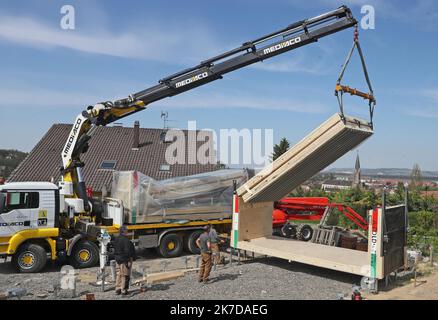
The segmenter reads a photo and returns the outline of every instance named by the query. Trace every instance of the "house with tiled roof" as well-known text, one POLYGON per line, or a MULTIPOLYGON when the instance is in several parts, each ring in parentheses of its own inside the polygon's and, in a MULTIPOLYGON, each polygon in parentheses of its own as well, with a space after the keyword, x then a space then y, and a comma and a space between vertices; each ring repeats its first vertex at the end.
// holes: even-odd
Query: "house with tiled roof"
MULTIPOLYGON (((161 180, 213 171, 217 168, 213 146, 213 137, 212 132, 202 132, 203 140, 197 139, 199 131, 178 130, 180 135, 184 135, 185 141, 182 145, 184 149, 182 153, 184 158, 182 163, 169 164, 166 160, 166 151, 174 141, 170 141, 166 135, 167 130, 159 129, 141 128, 137 121, 133 127, 125 127, 117 125, 104 127, 98 127, 89 143, 89 150, 80 157, 85 164, 83 171, 84 177, 88 187, 92 188, 95 193, 99 193, 104 189, 110 192, 113 170, 120 171, 134 170, 139 171, 157 180, 161 180), (211 160, 205 165, 196 160, 188 159, 190 154, 199 150, 202 145, 204 152, 206 143, 211 147, 206 154, 211 160)), ((61 152, 71 129, 71 124, 54 124, 42 138, 28 155, 12 173, 6 181, 10 182, 31 181, 50 181, 55 182, 60 179, 60 169, 62 164, 61 152)))

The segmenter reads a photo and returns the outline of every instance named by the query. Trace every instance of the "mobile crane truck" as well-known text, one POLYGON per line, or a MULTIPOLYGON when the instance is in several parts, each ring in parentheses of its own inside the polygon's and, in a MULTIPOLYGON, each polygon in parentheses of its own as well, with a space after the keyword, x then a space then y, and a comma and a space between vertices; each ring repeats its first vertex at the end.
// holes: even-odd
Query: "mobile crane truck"
MULTIPOLYGON (((262 61, 317 41, 321 38, 357 25, 349 7, 343 6, 337 9, 312 18, 296 22, 280 30, 254 40, 245 42, 239 47, 204 61, 194 67, 186 69, 159 80, 158 84, 120 100, 102 102, 89 107, 77 116, 61 154, 62 162, 62 176, 59 185, 46 182, 37 182, 7 183, 0 187, 0 257, 12 257, 13 265, 21 272, 38 272, 45 266, 48 260, 56 261, 66 259, 77 268, 89 267, 97 264, 99 257, 98 237, 105 232, 111 234, 117 232, 119 225, 106 226, 99 223, 102 213, 87 195, 85 182, 82 173, 84 164, 81 160, 81 154, 86 152, 93 133, 98 126, 105 126, 135 113, 146 109, 147 105, 162 99, 180 94, 218 79, 222 79, 223 75, 254 63, 262 61)), ((164 239, 171 240, 167 243, 171 249, 173 242, 180 243, 181 239, 193 239, 195 233, 207 223, 215 224, 219 227, 230 227, 231 219, 213 221, 195 221, 188 224, 153 224, 129 225, 128 229, 132 232, 132 239, 147 246, 162 246, 164 239)))

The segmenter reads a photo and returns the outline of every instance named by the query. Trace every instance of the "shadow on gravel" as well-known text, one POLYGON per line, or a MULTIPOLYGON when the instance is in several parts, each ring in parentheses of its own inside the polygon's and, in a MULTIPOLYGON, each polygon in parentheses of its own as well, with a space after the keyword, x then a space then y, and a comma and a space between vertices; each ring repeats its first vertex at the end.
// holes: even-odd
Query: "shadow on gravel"
MULTIPOLYGON (((20 274, 14 267, 10 261, 6 262, 1 262, 0 265, 0 274, 20 274)), ((59 273, 63 265, 58 263, 48 262, 47 264, 40 273, 59 273)))
MULTIPOLYGON (((148 248, 146 249, 137 249, 136 251, 136 255, 137 259, 146 260, 155 260, 162 259, 164 258, 160 256, 155 249, 148 248)), ((187 256, 192 256, 192 254, 187 253, 183 252, 180 257, 174 258, 177 259, 187 256)), ((175 259, 173 258, 167 258, 170 259, 175 259)))
POLYGON ((329 269, 304 264, 297 262, 293 262, 289 263, 287 260, 271 257, 266 258, 257 258, 253 261, 249 261, 244 263, 263 263, 263 264, 288 270, 294 272, 301 273, 323 278, 345 283, 359 285, 361 280, 361 277, 357 275, 351 274, 329 269))
POLYGON ((147 289, 147 291, 165 291, 169 289, 173 284, 174 283, 167 283, 163 284, 156 284, 152 285, 152 287, 147 289))
POLYGON ((222 274, 220 275, 215 277, 211 279, 209 283, 213 283, 226 280, 231 280, 231 281, 236 279, 241 275, 239 274, 222 274))

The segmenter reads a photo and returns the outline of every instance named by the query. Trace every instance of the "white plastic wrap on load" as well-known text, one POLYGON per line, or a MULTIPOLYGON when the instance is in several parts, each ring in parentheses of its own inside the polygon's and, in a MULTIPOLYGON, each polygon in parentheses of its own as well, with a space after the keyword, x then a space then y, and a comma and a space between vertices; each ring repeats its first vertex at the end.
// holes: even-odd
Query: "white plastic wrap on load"
POLYGON ((226 169, 189 176, 157 181, 137 171, 128 171, 114 172, 111 194, 112 198, 119 199, 123 202, 125 223, 133 224, 172 221, 221 219, 231 217, 232 206, 233 180, 237 182, 238 187, 249 179, 247 170, 242 169, 226 169))

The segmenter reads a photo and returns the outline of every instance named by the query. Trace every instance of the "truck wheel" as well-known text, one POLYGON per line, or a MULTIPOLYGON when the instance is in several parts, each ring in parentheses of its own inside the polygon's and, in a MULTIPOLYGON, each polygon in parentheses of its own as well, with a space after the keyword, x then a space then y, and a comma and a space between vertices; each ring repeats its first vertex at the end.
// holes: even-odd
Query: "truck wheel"
POLYGON ((168 258, 176 257, 180 256, 183 250, 183 245, 181 237, 174 233, 170 233, 163 236, 160 243, 158 248, 157 249, 158 253, 163 257, 168 258))
POLYGON ((77 243, 74 247, 70 256, 70 262, 74 268, 87 268, 95 266, 99 261, 99 249, 96 244, 88 240, 84 240, 77 243))
POLYGON ((203 232, 202 230, 195 230, 188 235, 185 240, 185 250, 190 253, 195 254, 200 254, 200 248, 196 245, 196 241, 203 232))
POLYGON ((297 235, 297 231, 296 226, 293 225, 289 223, 286 223, 281 229, 281 236, 288 238, 295 238, 297 235))
POLYGON ((13 264, 18 271, 24 273, 35 273, 41 271, 45 266, 47 262, 47 253, 45 249, 41 246, 37 244, 28 243, 22 245, 19 249, 17 253, 13 256, 12 261, 13 264))
POLYGON ((313 231, 312 227, 306 224, 302 224, 304 225, 299 225, 297 229, 297 239, 303 241, 307 241, 311 240, 313 235, 313 231))

